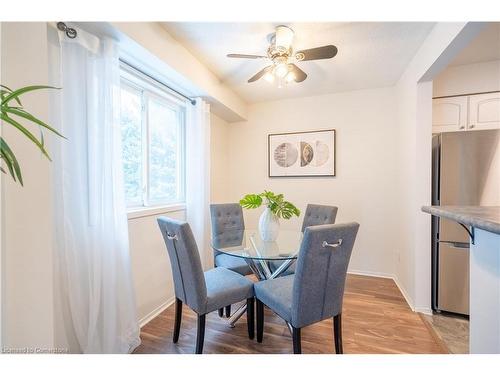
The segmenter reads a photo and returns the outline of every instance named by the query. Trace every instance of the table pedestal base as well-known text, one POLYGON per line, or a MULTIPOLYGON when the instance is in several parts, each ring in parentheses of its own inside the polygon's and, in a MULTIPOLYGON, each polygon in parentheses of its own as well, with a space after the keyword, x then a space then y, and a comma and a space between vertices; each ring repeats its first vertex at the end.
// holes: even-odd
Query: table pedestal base
MULTIPOLYGON (((259 280, 266 280, 273 279, 278 277, 288 269, 293 263, 297 259, 290 259, 284 260, 282 264, 272 273, 269 267, 268 261, 261 259, 257 259, 245 258, 245 260, 249 266, 252 271, 259 280)), ((236 323, 246 311, 247 307, 246 302, 229 317, 228 322, 230 327, 234 328, 236 323)), ((288 329, 291 331, 291 328, 287 322, 288 329)))

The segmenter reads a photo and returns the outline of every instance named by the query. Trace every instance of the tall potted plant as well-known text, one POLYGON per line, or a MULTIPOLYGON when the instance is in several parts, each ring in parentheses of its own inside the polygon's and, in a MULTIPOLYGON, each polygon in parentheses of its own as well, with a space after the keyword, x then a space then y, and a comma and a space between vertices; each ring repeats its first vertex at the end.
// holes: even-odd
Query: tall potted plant
POLYGON ((259 231, 261 236, 264 241, 275 241, 278 235, 280 225, 279 220, 280 218, 288 220, 294 215, 298 217, 300 214, 300 210, 290 202, 284 200, 283 194, 276 194, 270 191, 264 191, 263 193, 257 194, 249 194, 244 196, 239 202, 242 207, 246 209, 254 209, 259 207, 264 203, 266 207, 259 220, 259 231))
MULTIPOLYGON (((43 132, 43 128, 59 136, 65 138, 62 135, 49 125, 27 112, 23 107, 20 97, 29 92, 45 89, 58 89, 51 86, 29 86, 14 90, 4 85, 0 85, 0 118, 3 122, 12 126, 18 130, 39 148, 43 155, 50 161, 51 159, 45 147, 43 132), (40 137, 38 138, 18 121, 23 120, 36 125, 40 128, 40 137)), ((0 158, 4 163, 9 173, 13 179, 23 185, 23 180, 20 165, 15 155, 3 137, 0 137, 0 158)), ((1 165, 0 169, 2 173, 8 173, 1 165)))

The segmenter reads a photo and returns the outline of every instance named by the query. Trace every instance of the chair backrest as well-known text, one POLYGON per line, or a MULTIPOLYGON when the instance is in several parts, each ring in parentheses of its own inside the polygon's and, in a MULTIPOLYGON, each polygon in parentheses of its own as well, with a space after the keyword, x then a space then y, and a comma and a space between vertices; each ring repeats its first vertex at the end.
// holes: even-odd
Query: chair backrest
MULTIPOLYGON (((237 203, 228 203, 224 204, 211 204, 210 207, 212 230, 212 238, 216 238, 220 241, 231 240, 223 237, 227 236, 234 237, 234 233, 241 233, 245 228, 243 213, 242 207, 237 203)), ((214 257, 219 253, 214 250, 214 257)))
POLYGON ((226 231, 241 230, 245 229, 242 207, 237 203, 228 203, 226 204, 211 204, 210 209, 212 225, 212 235, 220 234, 226 231))
POLYGON ((302 228, 303 233, 307 227, 312 226, 327 224, 334 224, 337 215, 338 207, 332 206, 312 204, 308 204, 306 210, 303 221, 302 228))
POLYGON ((308 227, 305 231, 298 257, 293 288, 292 309, 292 325, 298 328, 335 316, 341 312, 347 269, 354 243, 359 227, 359 223, 333 224, 308 227))
POLYGON ((204 310, 207 299, 207 292, 205 280, 197 245, 191 229, 188 223, 165 217, 159 217, 157 220, 165 242, 169 256, 173 274, 175 293, 176 297, 185 303, 194 310, 198 312, 204 310))

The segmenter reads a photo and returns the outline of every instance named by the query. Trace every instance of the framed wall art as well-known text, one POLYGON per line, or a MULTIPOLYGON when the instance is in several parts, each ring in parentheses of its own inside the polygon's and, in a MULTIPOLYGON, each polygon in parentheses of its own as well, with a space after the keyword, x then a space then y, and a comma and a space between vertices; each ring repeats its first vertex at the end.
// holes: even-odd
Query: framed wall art
POLYGON ((268 169, 269 177, 310 177, 314 176, 319 177, 331 177, 335 176, 335 129, 325 130, 272 134, 268 134, 268 169))

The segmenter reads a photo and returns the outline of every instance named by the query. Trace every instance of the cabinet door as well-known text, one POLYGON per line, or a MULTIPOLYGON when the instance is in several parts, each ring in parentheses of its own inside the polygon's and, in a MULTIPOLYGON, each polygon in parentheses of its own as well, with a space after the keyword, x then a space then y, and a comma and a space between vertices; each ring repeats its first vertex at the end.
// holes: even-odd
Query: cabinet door
POLYGON ((467 96, 457 96, 459 97, 454 97, 433 99, 433 111, 432 115, 433 131, 434 133, 466 130, 467 122, 467 114, 468 100, 467 96))
POLYGON ((500 93, 495 93, 472 95, 469 98, 469 113, 468 130, 500 129, 500 93))

